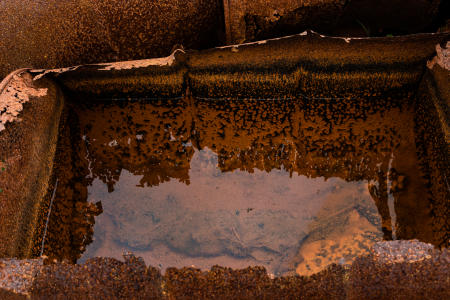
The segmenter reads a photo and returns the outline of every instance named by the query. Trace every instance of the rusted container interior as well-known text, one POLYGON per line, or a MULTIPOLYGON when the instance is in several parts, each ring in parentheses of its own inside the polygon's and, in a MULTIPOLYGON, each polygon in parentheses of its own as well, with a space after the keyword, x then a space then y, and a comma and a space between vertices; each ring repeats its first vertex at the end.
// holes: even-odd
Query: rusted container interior
MULTIPOLYGON (((64 281, 79 280, 84 283, 88 276, 76 263, 93 239, 95 219, 104 211, 101 204, 87 201, 90 175, 102 180, 112 192, 123 168, 142 177, 140 186, 156 186, 172 178, 188 184, 193 150, 186 150, 187 143, 199 151, 206 148, 218 151, 221 171, 283 169, 309 178, 340 178, 347 182, 364 179, 381 218, 384 240, 419 240, 444 251, 416 264, 402 263, 390 276, 405 274, 414 267, 428 275, 427 270, 436 270, 425 282, 421 276, 412 279, 405 275, 409 283, 405 296, 413 293, 417 278, 437 295, 445 295, 444 273, 450 229, 448 226, 450 190, 447 182, 449 177, 449 74, 441 53, 446 51, 447 33, 374 38, 327 37, 310 31, 283 38, 190 52, 176 48, 169 57, 75 66, 64 69, 18 70, 1 82, 0 154, 4 171, 0 174, 1 202, 0 257, 26 259, 49 256, 45 263, 58 262, 44 267, 33 284, 34 295, 41 297, 50 290, 54 293, 96 293, 95 288, 82 292, 64 286, 64 281), (387 192, 393 195, 397 213, 394 233, 389 213, 387 192), (391 157, 416 157, 417 169, 391 157), (158 162, 158 169, 141 162, 143 152, 158 162), (224 112, 243 113, 242 123, 224 112), (88 148, 82 148, 87 135, 95 141, 88 148), (97 157, 87 166, 83 159, 88 155, 97 157), (352 140, 366 141, 352 149, 352 140), (388 116, 389 122, 380 124, 379 119, 388 116), (287 143, 286 140, 300 140, 301 144, 287 143), (390 131, 391 135, 380 135, 380 130, 390 131), (169 145, 163 139, 179 141, 169 145), (281 155, 272 151, 283 148, 281 155), (294 154, 303 158, 292 160, 294 154)), ((255 267, 243 270, 214 267, 208 273, 195 268, 169 268, 163 277, 159 270, 142 264, 143 261, 127 255, 125 262, 96 258, 86 263, 93 273, 122 271, 124 294, 178 297, 236 296, 246 298, 284 294, 286 298, 316 292, 319 296, 357 298, 378 280, 391 280, 382 274, 387 264, 376 264, 366 252, 349 265, 333 264, 314 276, 294 276, 295 269, 272 280, 264 268, 255 267), (142 289, 127 288, 127 283, 139 281, 142 289)))

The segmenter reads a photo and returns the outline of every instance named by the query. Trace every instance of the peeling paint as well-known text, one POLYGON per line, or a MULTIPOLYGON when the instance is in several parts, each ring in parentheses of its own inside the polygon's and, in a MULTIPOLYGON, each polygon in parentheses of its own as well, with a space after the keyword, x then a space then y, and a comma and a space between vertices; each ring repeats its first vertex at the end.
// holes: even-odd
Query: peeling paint
MULTIPOLYGON (((114 70, 123 70, 137 68, 143 68, 151 66, 171 66, 175 60, 175 53, 179 51, 185 53, 185 51, 181 49, 177 49, 169 56, 165 57, 148 59, 140 60, 126 61, 107 63, 88 64, 87 66, 103 66, 105 67, 97 70, 107 70, 105 71, 114 70)), ((62 74, 63 73, 76 70, 84 65, 79 65, 70 67, 55 69, 46 70, 42 69, 37 69, 31 70, 32 73, 41 73, 35 76, 32 80, 38 80, 50 73, 62 74)))
POLYGON ((98 70, 103 70, 107 71, 112 70, 122 70, 127 69, 142 68, 152 66, 170 66, 174 63, 175 59, 175 54, 179 51, 185 54, 185 51, 181 49, 177 49, 169 56, 160 58, 156 58, 141 60, 127 61, 111 63, 107 63, 95 64, 101 66, 106 66, 98 70))
POLYGON ((47 88, 40 89, 36 89, 32 87, 32 83, 31 76, 26 74, 22 75, 16 74, 11 77, 8 83, 6 83, 5 87, 0 95, 0 131, 5 130, 5 124, 8 122, 20 121, 21 120, 18 116, 23 109, 23 104, 29 101, 31 97, 41 97, 47 95, 47 88))
POLYGON ((58 74, 66 72, 75 70, 79 68, 81 66, 74 66, 70 67, 56 69, 44 70, 43 69, 37 70, 32 70, 32 72, 42 72, 42 73, 34 77, 33 80, 38 80, 45 76, 47 74, 52 73, 56 73, 58 74))
POLYGON ((241 46, 254 45, 266 44, 268 40, 260 40, 262 41, 257 41, 253 42, 238 44, 230 45, 218 47, 215 48, 217 49, 224 49, 233 48, 237 48, 241 46))
POLYGON ((450 42, 449 40, 446 44, 445 48, 442 48, 438 43, 436 46, 436 51, 437 55, 430 61, 427 62, 427 68, 432 69, 436 63, 443 68, 447 70, 450 70, 450 42))
POLYGON ((280 37, 279 38, 275 38, 263 40, 252 42, 237 44, 230 45, 218 47, 215 48, 218 49, 237 48, 239 47, 242 46, 254 45, 258 45, 265 44, 269 41, 274 41, 291 38, 297 36, 304 36, 308 35, 308 31, 304 31, 304 32, 298 34, 280 37))
MULTIPOLYGON (((375 40, 386 39, 389 37, 381 37, 383 36, 377 37, 349 37, 331 36, 323 35, 311 30, 312 33, 315 34, 319 35, 322 38, 339 39, 343 39, 346 43, 350 43, 353 40, 375 40)), ((418 34, 411 34, 409 35, 410 37, 422 35, 420 33, 418 34)), ((426 33, 426 34, 431 36, 433 35, 440 34, 438 33, 426 33)))

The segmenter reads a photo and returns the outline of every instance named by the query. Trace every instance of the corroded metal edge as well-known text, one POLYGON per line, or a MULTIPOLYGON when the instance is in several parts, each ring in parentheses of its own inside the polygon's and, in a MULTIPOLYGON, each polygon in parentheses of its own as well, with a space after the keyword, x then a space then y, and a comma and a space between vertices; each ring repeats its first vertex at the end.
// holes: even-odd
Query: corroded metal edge
POLYGON ((29 295, 32 287, 32 283, 37 274, 43 266, 43 259, 42 258, 38 259, 26 259, 22 260, 10 259, 0 259, 0 290, 2 289, 15 294, 29 295))
MULTIPOLYGON (((423 246, 425 247, 419 247, 421 250, 425 249, 427 253, 424 255, 420 255, 418 256, 422 258, 419 260, 425 260, 430 259, 432 255, 428 254, 432 250, 427 246, 423 246)), ((401 259, 403 260, 399 261, 395 259, 394 260, 387 258, 388 259, 384 262, 391 262, 389 263, 395 262, 399 263, 402 262, 402 263, 406 261, 406 262, 410 263, 419 261, 415 259, 409 260, 408 260, 406 256, 406 259, 401 259)), ((60 73, 69 73, 75 71, 74 69, 68 69, 70 70, 65 70, 60 73)), ((20 293, 29 293, 29 290, 24 291, 20 290, 16 290, 20 293)), ((164 66, 160 66, 166 68, 171 67, 171 65, 166 63, 164 66)), ((7 81, 8 83, 12 77, 18 74, 12 74, 7 81)), ((104 63, 103 65, 94 65, 97 66, 102 66, 102 68, 106 68, 105 67, 104 63)), ((4 272, 4 266, 0 264, 0 270, 2 267, 4 272)), ((448 281, 447 283, 443 282, 442 284, 444 285, 448 285, 448 281)), ((19 73, 23 72, 23 70, 18 70, 19 73)), ((384 246, 379 249, 385 249, 385 246, 384 246)), ((152 69, 156 66, 152 65, 152 69)), ((125 70, 129 70, 128 68, 124 68, 125 70)), ((408 249, 412 249, 407 246, 406 247, 408 249)), ((447 261, 449 261, 450 260, 446 257, 447 261)), ((52 73, 56 73, 60 74, 58 72, 54 72, 52 73)), ((347 40, 343 42, 347 43, 347 40)), ((111 66, 109 64, 105 66, 111 66)), ((147 68, 149 66, 147 66, 143 68, 147 68)), ((8 288, 7 288, 7 290, 12 290, 8 288)), ((32 278, 36 278, 34 277, 32 276, 32 278)), ((0 289, 2 288, 4 287, 0 287, 0 289)), ((5 85, 6 87, 6 84, 2 84, 5 85)), ((230 48, 233 49, 233 47, 230 48)), ((413 249, 415 249, 414 246, 413 249)), ((254 45, 249 45, 252 46, 254 45)), ((229 48, 224 48, 227 49, 229 48)), ((158 68, 160 67, 155 67, 158 68)), ((6 83, 6 78, 5 81, 6 83)), ((29 286, 31 285, 26 285, 29 286)), ((448 252, 447 255, 448 256, 448 252)))
POLYGON ((178 49, 168 57, 147 60, 112 63, 94 64, 51 70, 30 70, 35 79, 51 77, 61 85, 65 91, 87 97, 125 98, 144 96, 150 98, 171 98, 182 97, 188 93, 195 97, 228 98, 280 98, 301 96, 338 98, 343 97, 355 97, 383 92, 390 87, 406 90, 419 83, 424 70, 424 63, 435 54, 435 45, 450 39, 450 33, 418 34, 396 37, 370 38, 356 38, 330 37, 308 31, 296 35, 249 43, 220 47, 199 51, 186 51, 178 49))
POLYGON ((427 63, 428 71, 433 78, 434 84, 429 87, 429 91, 435 95, 432 98, 438 114, 440 123, 445 135, 446 142, 450 145, 450 41, 447 41, 446 45, 442 48, 440 44, 436 45, 436 55, 432 60, 427 63))
POLYGON ((14 71, 6 76, 0 83, 0 93, 2 93, 5 88, 15 75, 19 75, 24 72, 31 69, 27 68, 23 68, 14 71))
POLYGON ((40 89, 34 89, 26 79, 21 77, 28 69, 19 69, 8 75, 0 84, 0 131, 4 130, 6 123, 11 122, 20 121, 19 115, 23 108, 23 105, 29 101, 31 97, 41 97, 46 95, 47 90, 46 88, 40 89))
POLYGON ((450 247, 450 229, 448 219, 450 212, 450 97, 450 69, 448 68, 450 60, 449 53, 450 49, 448 41, 446 47, 442 48, 441 45, 436 45, 436 55, 432 60, 427 63, 428 67, 423 77, 419 87, 416 108, 416 115, 415 120, 416 126, 415 130, 417 138, 420 142, 417 146, 419 156, 423 161, 421 168, 424 173, 429 175, 425 178, 428 182, 430 193, 429 197, 434 218, 433 223, 436 238, 441 241, 441 247, 450 247))
MULTIPOLYGON (((0 83, 0 96, 4 91, 7 86, 8 86, 15 76, 17 76, 30 69, 26 68, 22 68, 22 69, 15 70, 15 71, 11 73, 3 79, 0 83)), ((8 108, 2 106, 6 106, 6 103, 2 103, 0 102, 0 112, 0 118, 3 113, 2 112, 2 111, 4 108, 6 113, 8 109, 8 108)), ((4 126, 3 121, 2 123, 0 119, 0 130, 1 132, 4 128, 4 126)))
POLYGON ((44 264, 45 257, 33 260, 0 259, 0 292, 4 290, 10 292, 10 295, 23 295, 34 298, 63 296, 68 298, 103 296, 123 293, 119 286, 108 283, 120 279, 124 288, 128 290, 128 295, 139 298, 152 296, 157 299, 190 295, 192 297, 211 294, 217 297, 231 295, 244 297, 251 290, 254 296, 263 296, 287 294, 288 298, 308 298, 308 294, 314 290, 322 295, 332 299, 352 298, 352 296, 362 296, 369 289, 377 289, 395 278, 402 289, 392 284, 390 293, 396 292, 400 295, 407 294, 417 288, 421 291, 431 288, 438 295, 444 295, 449 287, 448 277, 450 253, 447 249, 437 250, 432 245, 413 240, 409 241, 376 242, 368 256, 360 257, 348 267, 333 265, 322 271, 309 277, 301 276, 271 277, 262 267, 251 267, 241 270, 215 266, 205 272, 194 268, 170 268, 163 276, 159 270, 151 266, 146 266, 144 261, 130 253, 124 254, 124 262, 106 258, 94 258, 81 265, 75 265, 58 262, 44 264), (413 288, 402 286, 405 284, 419 284, 413 288))
POLYGON ((6 170, 0 174, 1 199, 0 208, 0 255, 8 257, 29 257, 31 244, 35 228, 38 222, 38 212, 47 191, 48 182, 52 170, 58 132, 59 121, 63 105, 63 95, 58 86, 48 79, 39 82, 33 82, 31 75, 27 70, 19 70, 14 72, 3 81, 3 90, 0 94, 0 105, 5 106, 2 110, 1 120, 0 141, 0 158, 6 170))

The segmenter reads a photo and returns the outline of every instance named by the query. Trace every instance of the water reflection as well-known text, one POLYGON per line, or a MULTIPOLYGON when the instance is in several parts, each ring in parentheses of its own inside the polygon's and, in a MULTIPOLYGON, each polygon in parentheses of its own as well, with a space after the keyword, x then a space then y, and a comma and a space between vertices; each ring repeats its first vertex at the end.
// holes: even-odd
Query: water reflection
MULTIPOLYGON (((369 241, 361 240, 365 250, 371 241, 382 238, 379 232, 380 221, 369 195, 366 182, 350 183, 338 178, 332 178, 326 181, 322 178, 311 179, 295 173, 292 178, 286 170, 275 170, 268 172, 256 170, 250 175, 247 171, 222 172, 217 165, 217 155, 209 149, 194 152, 189 173, 190 185, 174 180, 162 183, 151 189, 139 188, 139 177, 123 170, 113 193, 108 193, 106 186, 100 180, 95 180, 89 189, 89 201, 102 201, 104 212, 96 219, 94 243, 88 247, 84 257, 120 255, 122 249, 137 251, 147 261, 178 267, 194 265, 203 268, 213 266, 216 257, 223 257, 221 261, 228 266, 227 257, 235 258, 235 267, 246 265, 266 265, 271 272, 278 274, 285 273, 293 267, 299 246, 304 239, 311 240, 310 235, 320 230, 335 231, 322 225, 325 221, 342 230, 348 213, 357 215, 361 222, 350 225, 358 227, 356 235, 367 235, 374 238, 369 241), (163 248, 175 252, 169 259, 161 252, 163 248), (372 225, 359 228, 367 223, 372 225), (120 250, 114 253, 111 249, 120 250)), ((353 257, 358 252, 342 253, 342 258, 353 257)))
MULTIPOLYGON (((147 263, 162 267, 195 265, 204 269, 216 264, 234 267, 244 267, 248 265, 262 265, 276 275, 289 273, 312 274, 332 263, 347 263, 357 255, 366 253, 373 241, 392 238, 393 228, 398 238, 432 241, 429 209, 425 201, 427 191, 419 175, 413 133, 413 113, 407 103, 385 102, 384 108, 376 107, 366 99, 331 104, 296 101, 208 101, 184 99, 170 101, 103 103, 73 106, 76 125, 71 134, 74 141, 76 194, 85 195, 79 201, 89 203, 101 203, 104 212, 95 218, 94 240, 91 244, 92 222, 82 245, 74 245, 80 249, 75 259, 88 247, 81 260, 94 256, 111 256, 120 258, 123 250, 131 250, 145 259, 147 263)), ((56 256, 64 256, 61 250, 56 256)))

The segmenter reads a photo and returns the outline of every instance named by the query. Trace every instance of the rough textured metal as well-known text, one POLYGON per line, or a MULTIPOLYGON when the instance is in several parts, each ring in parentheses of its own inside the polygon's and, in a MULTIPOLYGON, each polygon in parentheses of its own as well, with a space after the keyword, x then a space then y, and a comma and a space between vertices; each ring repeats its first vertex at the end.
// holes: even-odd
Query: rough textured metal
POLYGON ((432 251, 434 250, 434 246, 430 244, 420 242, 417 240, 403 241, 405 240, 398 240, 394 241, 389 241, 376 243, 372 248, 372 252, 377 261, 384 263, 411 262, 415 262, 431 258, 432 251))
POLYGON ((22 67, 45 68, 57 68, 80 64, 140 59, 169 55, 173 47, 180 44, 189 49, 195 49, 212 47, 218 44, 223 27, 222 0, 100 0, 96 1, 76 0, 28 0, 24 1, 2 0, 0 6, 0 78, 6 76, 9 72, 22 67))
MULTIPOLYGON (((292 36, 200 51, 176 51, 173 56, 172 64, 142 66, 146 63, 128 62, 129 67, 125 68, 110 65, 111 70, 106 72, 104 64, 83 66, 56 71, 48 72, 50 76, 58 80, 68 91, 79 94, 118 98, 142 96, 149 97, 180 97, 188 92, 195 97, 228 98, 258 98, 295 97, 301 95, 308 97, 326 97, 335 98, 362 95, 372 95, 391 89, 403 89, 419 83, 426 60, 434 54, 436 44, 448 38, 449 33, 412 35, 394 38, 333 38, 311 32, 306 32, 292 36)), ((43 70, 35 70, 36 79, 42 77, 43 70)))
POLYGON ((223 0, 227 43, 236 43, 280 36, 296 33, 310 29, 335 35, 352 36, 384 36, 388 34, 400 34, 424 32, 434 19, 438 11, 440 0, 382 0, 268 0, 223 0))
POLYGON ((40 269, 43 265, 43 259, 32 259, 22 260, 8 259, 0 260, 0 289, 8 291, 19 294, 28 295, 31 289, 33 281, 36 275, 40 269))
POLYGON ((430 198, 432 211, 435 216, 434 228, 436 240, 440 240, 441 246, 448 247, 450 243, 450 237, 448 233, 450 229, 448 218, 450 214, 450 100, 450 70, 444 66, 448 65, 448 43, 446 49, 437 44, 437 56, 430 62, 424 76, 419 88, 417 105, 416 110, 416 130, 418 138, 422 142, 418 144, 419 155, 423 160, 422 166, 429 175, 436 180, 428 179, 431 192, 430 198))
POLYGON ((273 0, 269 1, 263 0, 223 0, 227 43, 240 43, 247 41, 270 37, 286 35, 286 30, 299 32, 308 29, 319 29, 320 27, 331 27, 336 21, 342 13, 346 2, 345 0, 273 0))
POLYGON ((47 78, 39 83, 33 82, 31 75, 27 72, 20 75, 14 75, 0 96, 1 106, 5 107, 1 117, 3 129, 0 133, 0 158, 4 171, 0 173, 1 200, 0 205, 0 257, 26 257, 30 255, 30 245, 36 223, 38 218, 37 214, 43 198, 46 193, 52 167, 55 150, 59 119, 63 104, 63 97, 58 87, 47 78), (9 122, 3 124, 4 119, 9 122))
MULTIPOLYGON (((73 265, 61 263, 39 266, 37 272, 31 272, 36 275, 30 280, 27 269, 19 268, 9 280, 8 287, 23 287, 15 292, 6 290, 0 285, 0 296, 5 300, 20 299, 25 291, 32 299, 195 299, 328 299, 390 299, 394 297, 400 299, 447 299, 450 295, 448 276, 450 261, 449 250, 433 252, 428 258, 412 263, 406 262, 380 263, 372 256, 359 258, 348 268, 334 265, 319 273, 309 277, 293 276, 270 278, 263 267, 253 267, 237 270, 216 266, 205 272, 195 268, 169 269, 163 277, 156 268, 145 266, 142 260, 131 255, 125 256, 125 261, 121 262, 114 259, 98 258, 90 260, 82 265, 73 265), (28 277, 22 281, 21 276, 28 277)), ((0 260, 0 274, 12 275, 9 269, 1 270, 4 262, 0 260)), ((13 262, 19 265, 27 262, 13 262)))
POLYGON ((30 100, 30 97, 41 97, 46 95, 47 90, 46 88, 40 89, 35 89, 31 87, 29 83, 28 84, 18 75, 24 70, 18 70, 18 72, 14 72, 11 77, 9 75, 5 80, 4 88, 0 87, 0 131, 5 130, 5 124, 9 122, 19 121, 18 115, 22 110, 24 104, 30 100))

